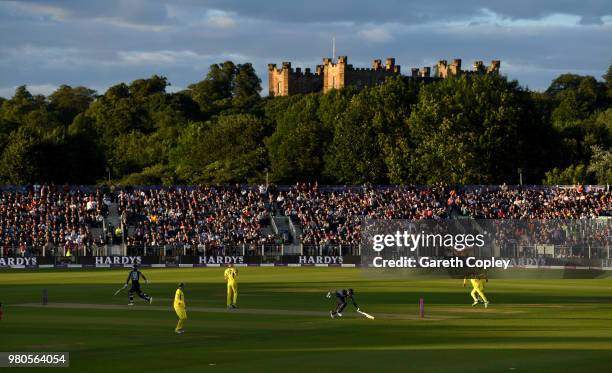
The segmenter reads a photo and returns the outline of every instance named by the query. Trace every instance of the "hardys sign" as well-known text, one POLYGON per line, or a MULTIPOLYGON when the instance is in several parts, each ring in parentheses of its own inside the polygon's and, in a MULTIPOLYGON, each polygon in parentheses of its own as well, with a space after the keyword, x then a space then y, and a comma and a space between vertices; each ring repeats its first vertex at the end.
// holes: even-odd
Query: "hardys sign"
POLYGON ((299 256, 298 261, 299 264, 307 265, 324 264, 333 264, 340 265, 344 263, 344 258, 341 256, 299 256))
POLYGON ((38 262, 36 257, 0 257, 0 267, 23 266, 29 267, 30 266, 37 266, 38 262))
POLYGON ((87 266, 105 266, 120 267, 138 265, 147 264, 145 265, 159 263, 160 258, 155 256, 94 256, 86 257, 88 256, 77 257, 77 263, 87 266))
POLYGON ((142 256, 96 256, 94 264, 99 265, 138 265, 142 264, 142 256))
POLYGON ((244 264, 245 262, 243 256, 199 256, 197 264, 205 264, 244 264))

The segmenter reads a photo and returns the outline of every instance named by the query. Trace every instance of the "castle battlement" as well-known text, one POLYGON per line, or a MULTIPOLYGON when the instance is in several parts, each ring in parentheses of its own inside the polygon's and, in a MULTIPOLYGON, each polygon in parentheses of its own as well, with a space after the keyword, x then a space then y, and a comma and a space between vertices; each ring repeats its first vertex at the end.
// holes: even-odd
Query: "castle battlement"
POLYGON ((446 78, 450 76, 472 75, 475 74, 479 75, 490 74, 499 74, 500 62, 499 60, 493 60, 489 66, 487 66, 480 60, 474 61, 471 71, 461 69, 461 59, 454 59, 452 63, 448 64, 446 60, 440 60, 436 66, 436 75, 440 78, 446 78))
POLYGON ((291 62, 282 62, 281 68, 277 68, 277 64, 268 64, 268 74, 269 96, 285 96, 298 93, 306 93, 317 92, 321 90, 323 82, 323 69, 322 65, 317 65, 314 72, 309 68, 305 68, 303 72, 301 67, 292 68, 291 62))
POLYGON ((268 64, 268 68, 269 74, 282 74, 287 71, 289 75, 298 76, 305 76, 318 75, 322 74, 322 65, 317 65, 314 74, 310 68, 305 68, 303 72, 301 67, 292 68, 290 62, 283 62, 281 67, 279 70, 276 66, 276 64, 268 64))
MULTIPOLYGON (((317 65, 313 73, 310 69, 292 68, 290 62, 282 62, 281 68, 277 68, 277 64, 268 64, 269 90, 269 96, 283 96, 301 93, 308 93, 321 91, 326 92, 332 89, 338 89, 348 86, 353 86, 360 88, 382 84, 388 77, 401 76, 400 66, 396 65, 395 58, 386 58, 384 65, 381 59, 374 59, 371 67, 356 67, 348 63, 348 56, 339 56, 336 62, 330 57, 323 58, 323 65, 317 65)), ((411 68, 409 78, 427 82, 438 79, 444 79, 450 76, 494 74, 499 74, 500 60, 494 60, 487 66, 481 61, 474 61, 471 71, 461 69, 462 59, 454 59, 450 64, 445 60, 440 60, 434 67, 435 71, 432 77, 432 68, 428 66, 411 68)))

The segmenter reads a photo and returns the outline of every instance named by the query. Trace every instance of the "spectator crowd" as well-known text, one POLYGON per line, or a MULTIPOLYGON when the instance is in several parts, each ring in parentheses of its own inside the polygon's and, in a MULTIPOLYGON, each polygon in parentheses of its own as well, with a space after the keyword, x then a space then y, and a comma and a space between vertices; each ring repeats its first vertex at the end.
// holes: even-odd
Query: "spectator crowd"
POLYGON ((44 252, 50 255, 85 255, 94 241, 91 232, 91 227, 99 225, 106 210, 106 206, 103 201, 103 195, 100 190, 88 191, 83 191, 78 188, 58 187, 51 185, 34 185, 14 190, 3 190, 0 195, 0 247, 4 256, 26 256, 40 255, 44 252))
POLYGON ((440 184, 427 187, 401 186, 320 187, 316 182, 287 187, 263 186, 219 186, 131 188, 113 192, 96 188, 61 187, 42 185, 3 189, 0 196, 0 244, 4 255, 39 254, 43 248, 52 254, 83 253, 97 240, 91 233, 91 228, 98 226, 107 214, 110 201, 116 201, 119 215, 125 228, 124 239, 129 247, 181 245, 200 250, 213 250, 229 246, 246 246, 277 245, 284 239, 274 232, 271 217, 284 215, 290 218, 302 244, 317 246, 356 245, 360 241, 363 218, 380 219, 446 219, 460 217, 483 219, 592 219, 612 215, 612 193, 604 188, 564 187, 509 187, 504 185, 491 187, 470 186, 459 189, 440 184))

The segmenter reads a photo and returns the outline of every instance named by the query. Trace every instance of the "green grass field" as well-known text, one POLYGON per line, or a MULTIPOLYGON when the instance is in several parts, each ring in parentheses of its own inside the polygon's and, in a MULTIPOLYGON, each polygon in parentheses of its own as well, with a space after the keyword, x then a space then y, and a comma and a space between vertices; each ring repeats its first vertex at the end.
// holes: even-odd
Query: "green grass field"
POLYGON ((0 271, 0 300, 4 305, 4 318, 0 323, 0 351, 70 351, 71 370, 82 372, 166 371, 197 372, 277 372, 378 371, 395 369, 416 372, 607 372, 612 365, 612 279, 492 279, 485 289, 492 303, 488 309, 471 307, 470 288, 462 288, 462 280, 418 276, 378 275, 351 268, 250 268, 240 268, 240 311, 225 311, 225 285, 222 278, 222 268, 170 269, 142 269, 151 282, 144 290, 155 298, 152 306, 138 299, 135 307, 128 307, 125 292, 115 297, 113 293, 125 280, 128 270, 0 271), (353 287, 362 309, 377 316, 376 321, 360 317, 349 304, 342 319, 331 319, 325 314, 335 302, 324 297, 328 289, 353 287), (184 281, 189 318, 184 335, 172 333, 177 319, 171 308, 172 297, 178 281, 184 281), (50 305, 46 307, 33 307, 26 304, 39 303, 43 287, 48 289, 50 305), (418 319, 418 300, 422 296, 426 303, 426 319, 418 319))

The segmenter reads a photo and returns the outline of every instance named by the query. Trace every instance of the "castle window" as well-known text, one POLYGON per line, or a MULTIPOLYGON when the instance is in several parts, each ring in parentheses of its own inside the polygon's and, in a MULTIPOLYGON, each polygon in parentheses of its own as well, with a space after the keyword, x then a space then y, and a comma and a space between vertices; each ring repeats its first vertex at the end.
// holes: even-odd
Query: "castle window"
POLYGON ((277 91, 279 95, 282 94, 281 82, 279 82, 278 81, 277 86, 278 84, 277 91))
POLYGON ((332 88, 336 88, 335 81, 335 76, 333 76, 332 79, 332 88))

